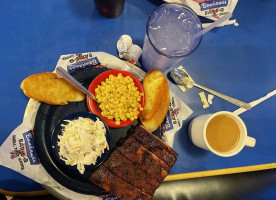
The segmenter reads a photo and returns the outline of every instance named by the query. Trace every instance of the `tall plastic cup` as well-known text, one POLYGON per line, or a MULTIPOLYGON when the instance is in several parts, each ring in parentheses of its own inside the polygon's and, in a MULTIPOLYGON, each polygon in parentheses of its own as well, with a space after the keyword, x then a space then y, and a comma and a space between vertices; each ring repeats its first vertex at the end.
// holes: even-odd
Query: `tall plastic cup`
POLYGON ((148 19, 147 24, 142 56, 142 62, 143 68, 147 71, 151 69, 159 69, 160 71, 164 71, 170 67, 177 63, 185 57, 195 51, 201 42, 202 36, 196 37, 194 35, 202 30, 202 25, 199 18, 193 10, 189 7, 185 5, 176 3, 165 3, 160 6, 152 12, 148 19))

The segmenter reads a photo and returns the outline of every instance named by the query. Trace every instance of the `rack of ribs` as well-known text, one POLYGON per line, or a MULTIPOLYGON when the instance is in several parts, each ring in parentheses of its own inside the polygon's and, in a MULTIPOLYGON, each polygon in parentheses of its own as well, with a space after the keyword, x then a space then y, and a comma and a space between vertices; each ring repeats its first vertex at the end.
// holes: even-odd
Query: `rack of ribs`
POLYGON ((161 140, 148 131, 141 125, 137 125, 136 127, 132 127, 129 131, 129 135, 123 140, 121 144, 112 151, 106 161, 92 173, 89 179, 94 184, 99 186, 124 200, 146 200, 151 199, 157 189, 168 174, 171 168, 175 163, 178 155, 175 151, 161 140))
POLYGON ((153 195, 155 191, 159 186, 162 183, 154 179, 151 179, 147 178, 148 176, 147 172, 142 171, 137 165, 135 165, 121 154, 118 150, 115 149, 110 155, 108 159, 103 164, 104 168, 105 167, 123 180, 131 184, 140 189, 144 192, 148 194, 153 195))
POLYGON ((124 181, 117 176, 115 175, 103 166, 102 165, 98 167, 98 168, 91 176, 89 179, 94 184, 99 186, 124 200, 151 200, 153 197, 149 195, 140 190, 131 184, 128 183, 124 181))
POLYGON ((140 124, 136 126, 129 129, 128 134, 132 134, 139 142, 142 145, 147 149, 158 157, 165 162, 168 166, 173 167, 177 159, 178 154, 169 146, 157 137, 151 133, 147 131, 145 127, 140 124))
POLYGON ((134 135, 131 135, 126 138, 124 142, 121 146, 116 149, 133 163, 138 166, 138 167, 144 171, 147 171, 151 178, 155 179, 161 182, 163 181, 166 176, 167 176, 170 169, 170 167, 164 162, 155 155, 149 151, 138 142, 133 136, 134 135))

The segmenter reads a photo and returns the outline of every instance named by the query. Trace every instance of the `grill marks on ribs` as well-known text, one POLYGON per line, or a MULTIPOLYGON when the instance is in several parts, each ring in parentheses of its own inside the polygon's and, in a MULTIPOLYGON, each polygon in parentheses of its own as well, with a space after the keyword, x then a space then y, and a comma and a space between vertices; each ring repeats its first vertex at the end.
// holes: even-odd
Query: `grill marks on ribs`
POLYGON ((150 177, 148 178, 152 178, 157 180, 160 182, 162 182, 166 176, 167 176, 170 169, 168 165, 166 164, 156 156, 140 144, 133 136, 134 135, 129 135, 121 146, 116 149, 122 154, 129 160, 136 165, 141 169, 146 172, 149 172, 147 173, 150 177))
POLYGON ((151 200, 153 196, 146 194, 134 186, 124 181, 117 176, 115 175, 103 166, 101 165, 91 176, 89 180, 93 183, 99 186, 117 196, 125 200, 151 200))
POLYGON ((174 150, 148 131, 141 125, 137 125, 136 127, 132 127, 129 131, 129 136, 122 141, 121 145, 112 152, 106 161, 91 174, 90 181, 124 200, 146 200, 151 199, 155 191, 160 185, 168 174, 171 168, 175 163, 178 155, 174 150))
POLYGON ((159 186, 161 183, 154 179, 150 179, 147 174, 143 171, 136 165, 135 165, 121 154, 118 150, 115 149, 110 155, 108 159, 103 163, 103 166, 125 181, 131 184, 140 189, 144 192, 148 194, 153 195, 155 191, 159 186))
POLYGON ((175 163, 177 159, 178 154, 169 146, 162 141, 157 137, 151 133, 149 132, 140 124, 135 127, 132 127, 129 131, 129 133, 133 135, 135 138, 135 139, 139 141, 139 143, 162 160, 170 167, 174 166, 175 163))

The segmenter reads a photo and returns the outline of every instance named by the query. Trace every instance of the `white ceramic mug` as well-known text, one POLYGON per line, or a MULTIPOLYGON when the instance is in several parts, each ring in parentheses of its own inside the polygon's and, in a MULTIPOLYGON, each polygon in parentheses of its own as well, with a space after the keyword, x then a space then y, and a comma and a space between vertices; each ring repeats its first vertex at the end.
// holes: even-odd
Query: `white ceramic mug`
POLYGON ((247 130, 245 125, 243 121, 239 116, 227 111, 222 111, 212 114, 206 114, 195 117, 191 122, 189 126, 189 130, 188 130, 190 138, 193 143, 194 144, 199 147, 212 152, 217 155, 224 157, 228 157, 233 156, 237 154, 246 146, 250 147, 254 147, 256 142, 255 138, 254 138, 247 136, 247 130), (213 149, 210 145, 207 140, 206 134, 206 130, 210 120, 219 115, 225 115, 229 117, 235 121, 239 128, 240 134, 239 140, 234 148, 226 152, 219 152, 213 149))

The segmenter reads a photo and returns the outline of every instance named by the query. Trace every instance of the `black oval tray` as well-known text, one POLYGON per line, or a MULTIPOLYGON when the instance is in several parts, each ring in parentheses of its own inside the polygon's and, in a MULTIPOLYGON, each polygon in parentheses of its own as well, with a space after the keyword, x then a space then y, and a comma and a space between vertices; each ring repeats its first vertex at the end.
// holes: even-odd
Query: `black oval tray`
MULTIPOLYGON (((70 102, 69 104, 62 106, 55 106, 43 103, 39 107, 35 121, 34 130, 34 140, 37 153, 41 163, 46 170, 57 182, 71 190, 81 193, 85 194, 100 195, 105 195, 109 193, 103 189, 95 185, 88 180, 90 176, 91 172, 86 170, 83 175, 76 171, 72 171, 59 164, 60 163, 56 160, 51 151, 51 134, 55 127, 58 122, 66 116, 72 113, 82 111, 88 111, 86 100, 78 102, 70 102)), ((91 68, 85 69, 70 74, 87 88, 95 77, 101 73, 107 70, 107 68, 91 68)), ((125 127, 116 129, 110 128, 112 138, 111 145, 111 149, 115 147, 117 142, 122 138, 127 137, 127 130, 132 126, 130 125, 125 127)), ((154 133, 154 134, 160 138, 162 133, 160 126, 154 133)), ((131 125, 135 125, 139 122, 137 121, 131 125)))

